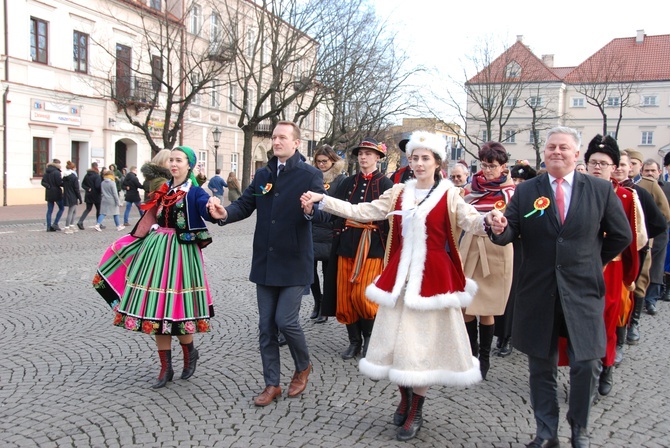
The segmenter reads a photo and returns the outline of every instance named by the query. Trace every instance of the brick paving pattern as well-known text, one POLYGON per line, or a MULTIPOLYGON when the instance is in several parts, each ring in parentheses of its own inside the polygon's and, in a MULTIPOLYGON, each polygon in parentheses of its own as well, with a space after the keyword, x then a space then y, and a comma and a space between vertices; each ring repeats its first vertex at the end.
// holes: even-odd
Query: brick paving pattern
MULTIPOLYGON (((359 374, 356 362, 342 360, 338 354, 347 345, 345 328, 333 319, 319 326, 308 319, 313 299, 305 295, 301 316, 315 368, 304 396, 294 399, 285 398, 293 368, 288 349, 282 347, 282 385, 285 397, 265 408, 254 407, 252 398, 264 388, 258 350, 255 287, 248 280, 254 218, 224 228, 210 226, 215 242, 203 251, 217 314, 210 334, 195 336, 201 355, 196 374, 188 382, 177 379, 159 391, 150 388, 160 369, 152 338, 112 327, 112 312, 89 284, 104 248, 120 235, 106 218, 108 229, 100 233, 87 228, 95 223, 89 217, 86 230, 72 235, 44 232, 43 206, 0 207, 0 309, 4 318, 0 348, 0 444, 4 447, 160 447, 212 446, 229 447, 384 447, 395 446, 446 447, 521 447, 532 438, 535 426, 528 398, 526 357, 516 351, 505 359, 493 357, 489 380, 467 389, 431 388, 424 409, 425 424, 415 440, 405 443, 395 441, 395 427, 390 423, 397 401, 396 387, 385 381, 374 382, 359 374)), ((670 392, 664 387, 668 376, 670 305, 660 302, 657 316, 642 315, 642 343, 627 348, 624 363, 616 370, 614 392, 596 403, 591 414, 592 447, 670 447, 670 392)), ((559 394, 562 416, 566 411, 566 369, 560 369, 559 394)), ((569 447, 569 426, 563 418, 560 424, 560 442, 569 447)), ((177 372, 183 359, 176 339, 173 344, 177 372)))

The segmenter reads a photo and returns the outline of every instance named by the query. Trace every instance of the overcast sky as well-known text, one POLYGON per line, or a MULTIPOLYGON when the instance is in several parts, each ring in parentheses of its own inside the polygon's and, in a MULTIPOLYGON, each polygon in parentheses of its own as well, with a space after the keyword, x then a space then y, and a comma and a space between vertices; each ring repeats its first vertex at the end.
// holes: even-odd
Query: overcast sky
POLYGON ((554 54, 554 67, 574 66, 580 63, 615 38, 635 36, 638 29, 643 29, 647 35, 670 34, 670 25, 667 1, 639 0, 626 2, 615 0, 607 2, 588 0, 568 0, 551 3, 526 0, 478 0, 462 1, 434 0, 371 0, 375 6, 380 19, 388 21, 389 30, 397 30, 397 42, 411 57, 414 63, 424 66, 437 72, 434 78, 423 81, 438 86, 449 74, 453 77, 463 78, 463 65, 467 60, 467 54, 483 41, 492 39, 507 47, 515 43, 517 35, 523 35, 523 41, 539 57, 544 54, 554 54))

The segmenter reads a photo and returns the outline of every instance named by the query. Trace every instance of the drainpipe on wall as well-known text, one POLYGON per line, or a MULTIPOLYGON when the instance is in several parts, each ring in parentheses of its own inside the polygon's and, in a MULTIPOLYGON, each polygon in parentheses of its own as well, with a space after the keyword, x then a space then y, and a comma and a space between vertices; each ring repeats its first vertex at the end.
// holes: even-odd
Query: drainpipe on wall
MULTIPOLYGON (((2 101, 3 117, 3 206, 7 206, 7 140, 8 142, 7 133, 7 99, 9 86, 7 85, 4 89, 2 101)), ((5 59, 4 63, 5 69, 4 79, 6 84, 9 80, 8 41, 8 11, 7 0, 3 0, 4 27, 4 34, 5 46, 4 51, 5 55, 5 59)))

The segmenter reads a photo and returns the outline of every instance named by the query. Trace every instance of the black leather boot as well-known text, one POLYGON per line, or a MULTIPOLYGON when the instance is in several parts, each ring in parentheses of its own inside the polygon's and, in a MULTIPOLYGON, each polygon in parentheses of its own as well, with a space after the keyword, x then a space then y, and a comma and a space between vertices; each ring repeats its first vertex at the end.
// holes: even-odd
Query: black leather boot
POLYGON ((161 370, 157 382, 151 386, 155 389, 165 387, 168 381, 172 381, 173 379, 174 373, 172 365, 171 350, 159 350, 158 352, 161 364, 161 370))
POLYGON ((421 427, 423 422, 422 415, 422 409, 425 397, 413 393, 411 401, 411 406, 404 424, 398 428, 396 435, 397 440, 404 441, 409 440, 415 437, 421 427))
POLYGON ((494 332, 494 325, 482 325, 480 322, 479 327, 479 336, 480 340, 479 347, 479 352, 480 370, 483 378, 485 381, 490 365, 490 355, 494 332))
POLYGON ((183 370, 181 375, 181 379, 187 379, 191 377, 194 373, 196 369, 196 365, 199 358, 199 353, 197 349, 196 350, 192 341, 191 343, 187 344, 180 344, 183 350, 184 364, 183 370))
POLYGON ((616 352, 614 364, 617 368, 624 359, 624 349, 626 338, 626 332, 627 330, 625 326, 617 326, 616 331, 617 342, 616 345, 616 352))
POLYGON ((346 325, 349 340, 350 344, 348 348, 341 354, 342 359, 351 359, 360 354, 362 345, 361 328, 359 322, 354 322, 356 323, 346 325))
POLYGON ((634 296, 634 307, 631 315, 630 322, 626 339, 627 344, 631 345, 635 345, 639 343, 640 338, 639 329, 639 322, 642 311, 644 304, 644 297, 634 296))
POLYGON ((604 396, 608 395, 611 391, 613 384, 613 370, 614 372, 613 366, 606 366, 608 367, 603 366, 599 379, 599 383, 598 390, 599 394, 604 396))
POLYGON ((374 319, 360 319, 359 323, 361 327, 361 331, 363 338, 363 343, 361 355, 362 357, 366 357, 370 339, 374 324, 374 319))
POLYGON ((401 426, 405 423, 412 399, 412 388, 407 387, 399 386, 399 388, 401 399, 399 404, 394 414, 393 419, 393 423, 397 426, 401 426))
POLYGON ((478 322, 476 319, 470 322, 466 322, 465 324, 469 339, 472 353, 473 357, 478 357, 479 353, 478 334, 478 322))
POLYGON ((666 273, 665 272, 664 279, 664 284, 665 286, 664 291, 660 299, 661 300, 665 302, 670 302, 670 274, 666 273))
POLYGON ((504 357, 509 356, 512 352, 513 350, 510 337, 506 337, 502 342, 502 345, 497 354, 498 354, 499 357, 504 357))

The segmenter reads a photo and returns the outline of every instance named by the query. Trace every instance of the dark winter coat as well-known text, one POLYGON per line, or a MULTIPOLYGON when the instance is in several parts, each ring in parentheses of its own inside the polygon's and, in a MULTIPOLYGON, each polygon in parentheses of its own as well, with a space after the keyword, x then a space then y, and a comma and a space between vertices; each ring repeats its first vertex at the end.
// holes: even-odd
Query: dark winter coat
MULTIPOLYGON (((286 161, 284 172, 277 178, 278 159, 274 156, 266 166, 257 170, 251 183, 239 199, 226 207, 228 217, 224 224, 232 223, 246 218, 256 211, 256 226, 254 235, 252 263, 250 281, 261 285, 282 287, 293 286, 305 286, 313 283, 313 261, 312 224, 304 214, 300 202, 301 195, 307 191, 325 193, 322 174, 318 169, 304 162, 301 153, 297 152, 286 161)), ((330 218, 327 214, 316 209, 312 219, 318 222, 330 218)))
POLYGON ((123 189, 125 193, 124 197, 126 202, 133 202, 133 203, 141 201, 139 190, 144 188, 140 182, 136 174, 132 172, 128 172, 125 177, 123 184, 123 189))
POLYGON ((102 179, 98 171, 93 169, 88 169, 82 181, 82 187, 85 192, 84 199, 87 204, 100 204, 101 200, 101 187, 102 179))
POLYGON ((141 171, 145 179, 145 182, 148 181, 148 190, 146 186, 144 186, 145 192, 145 196, 161 187, 166 182, 171 178, 171 173, 167 168, 148 162, 141 167, 141 171))
POLYGON ((41 184, 45 189, 45 201, 59 201, 63 199, 62 185, 63 185, 62 177, 60 168, 56 165, 52 163, 49 163, 43 176, 41 184))
MULTIPOLYGON (((314 250, 314 256, 315 260, 328 260, 330 256, 331 248, 333 240, 333 221, 319 223, 314 222, 312 227, 314 250)), ((332 195, 336 192, 340 184, 346 177, 342 172, 344 165, 344 160, 340 160, 331 167, 331 169, 324 173, 324 187, 327 194, 332 195)))
POLYGON ((66 170, 63 177, 63 198, 64 206, 75 206, 82 203, 79 182, 76 172, 68 170, 66 170))

